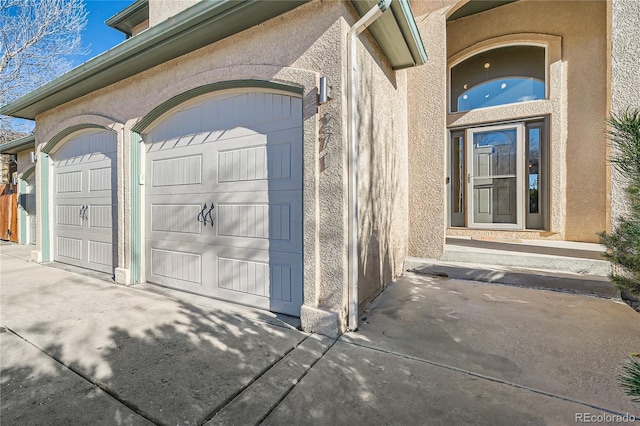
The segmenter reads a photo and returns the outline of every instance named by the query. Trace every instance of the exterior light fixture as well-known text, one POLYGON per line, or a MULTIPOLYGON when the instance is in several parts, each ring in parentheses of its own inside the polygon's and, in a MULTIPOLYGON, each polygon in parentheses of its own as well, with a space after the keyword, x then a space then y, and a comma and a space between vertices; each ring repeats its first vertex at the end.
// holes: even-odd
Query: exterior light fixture
POLYGON ((328 85, 326 77, 320 77, 320 79, 318 91, 318 103, 321 105, 327 102, 332 99, 331 94, 331 86, 328 85))

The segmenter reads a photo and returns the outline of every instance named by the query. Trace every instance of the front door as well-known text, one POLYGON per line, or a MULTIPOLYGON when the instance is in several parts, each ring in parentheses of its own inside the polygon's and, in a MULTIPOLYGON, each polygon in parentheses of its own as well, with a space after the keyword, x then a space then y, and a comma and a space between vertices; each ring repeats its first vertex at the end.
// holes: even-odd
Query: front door
POLYGON ((523 229, 523 153, 524 149, 523 124, 515 124, 466 129, 467 151, 467 182, 469 190, 467 192, 467 223, 470 228, 513 229, 523 229))

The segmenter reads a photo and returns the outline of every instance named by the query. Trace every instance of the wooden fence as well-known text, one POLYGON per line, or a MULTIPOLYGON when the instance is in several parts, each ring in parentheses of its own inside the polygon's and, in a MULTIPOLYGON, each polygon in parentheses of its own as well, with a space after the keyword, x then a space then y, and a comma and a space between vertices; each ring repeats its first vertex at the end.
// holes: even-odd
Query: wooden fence
POLYGON ((15 192, 15 185, 5 184, 0 186, 0 239, 14 242, 18 242, 18 221, 17 200, 17 196, 15 192))

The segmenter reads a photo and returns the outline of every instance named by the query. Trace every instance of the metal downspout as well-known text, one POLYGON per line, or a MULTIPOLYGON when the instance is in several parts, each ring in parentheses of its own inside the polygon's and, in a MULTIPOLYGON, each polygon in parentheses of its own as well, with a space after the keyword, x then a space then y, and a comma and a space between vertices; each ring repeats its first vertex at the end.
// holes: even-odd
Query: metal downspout
POLYGON ((348 318, 348 330, 355 331, 358 327, 358 276, 359 270, 358 254, 359 250, 358 237, 358 140, 357 87, 357 47, 356 42, 359 35, 387 10, 392 0, 380 0, 378 4, 370 9, 365 15, 352 26, 347 35, 347 47, 348 53, 347 62, 348 74, 347 78, 348 132, 349 147, 348 156, 348 276, 349 297, 348 318))

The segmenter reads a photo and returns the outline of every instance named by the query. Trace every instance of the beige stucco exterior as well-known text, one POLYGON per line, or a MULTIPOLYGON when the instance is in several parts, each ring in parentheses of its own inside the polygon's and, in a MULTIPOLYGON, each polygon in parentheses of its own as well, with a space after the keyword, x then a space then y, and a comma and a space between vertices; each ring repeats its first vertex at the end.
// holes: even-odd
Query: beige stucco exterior
POLYGON ((199 2, 201 0, 149 0, 149 17, 147 27, 152 27, 165 20, 177 14, 199 2))
MULTIPOLYGON (((619 113, 629 108, 640 108, 640 67, 637 62, 640 57, 640 33, 638 29, 638 18, 640 14, 640 3, 632 0, 613 0, 608 3, 607 13, 609 25, 609 36, 608 40, 610 52, 608 66, 609 96, 607 100, 609 113, 619 113)), ((619 216, 628 212, 629 208, 625 182, 613 167, 608 170, 610 186, 610 221, 615 224, 619 216)))
POLYGON ((441 35, 440 43, 433 41, 429 49, 431 68, 427 65, 411 71, 409 83, 410 137, 410 160, 411 210, 410 255, 435 258, 442 254, 441 240, 447 225, 446 194, 442 193, 446 173, 448 128, 463 128, 530 117, 550 117, 550 144, 549 163, 550 199, 549 228, 542 231, 505 231, 452 228, 446 230, 446 235, 502 238, 559 239, 594 242, 598 241, 597 233, 607 229, 606 142, 603 131, 606 114, 606 2, 599 1, 571 2, 526 0, 518 2, 445 23, 445 19, 465 2, 417 2, 415 9, 423 33, 441 35), (448 75, 450 66, 478 52, 502 45, 528 43, 545 46, 547 54, 547 99, 480 109, 459 113, 448 113, 448 75), (445 210, 431 203, 435 199, 440 199, 445 210), (435 154, 436 160, 417 160, 435 154), (427 76, 432 82, 424 83, 427 76))
MULTIPOLYGON (((312 2, 282 16, 38 115, 35 142, 40 149, 53 138, 70 127, 87 124, 98 125, 118 134, 118 266, 115 272, 117 282, 129 283, 132 257, 129 241, 132 237, 130 195, 132 184, 129 171, 132 146, 131 129, 155 108, 178 94, 208 84, 233 80, 261 80, 281 83, 303 89, 303 126, 304 138, 303 195, 304 305, 302 309, 302 325, 307 330, 335 334, 345 330, 348 298, 347 279, 347 245, 346 108, 346 32, 359 16, 348 2, 312 2), (332 100, 322 105, 317 104, 317 86, 320 76, 326 76, 333 89, 332 100), (323 117, 332 117, 328 122, 330 138, 321 140, 323 117)), ((368 93, 372 85, 377 88, 359 102, 362 155, 360 197, 363 213, 360 217, 361 263, 366 272, 361 275, 360 300, 369 301, 400 273, 406 250, 407 222, 407 191, 402 182, 406 181, 406 73, 393 71, 369 35, 362 37, 358 54, 362 76, 360 80, 361 92, 368 93)), ((158 2, 150 1, 150 25, 155 25, 160 18, 152 13, 158 2)))
MULTIPOLYGON (((358 191, 359 280, 358 297, 360 311, 400 273, 406 256, 441 258, 447 236, 597 241, 597 232, 609 229, 611 219, 624 209, 624 190, 608 167, 604 123, 609 110, 618 111, 629 105, 639 105, 640 91, 637 26, 640 7, 636 1, 557 1, 523 0, 450 22, 446 18, 467 2, 456 0, 412 1, 412 7, 429 59, 425 65, 395 72, 370 34, 365 31, 357 41, 359 182, 358 191), (548 117, 549 128, 550 198, 549 229, 542 230, 497 231, 448 227, 447 149, 450 130, 532 117, 548 117), (454 113, 448 113, 449 66, 481 51, 506 44, 533 44, 547 48, 547 99, 454 113)), ((143 272, 145 259, 136 259, 130 244, 136 235, 144 241, 144 207, 140 230, 132 227, 131 189, 139 183, 131 178, 131 160, 138 132, 142 138, 163 116, 141 130, 136 127, 157 107, 187 91, 215 83, 254 80, 278 83, 303 91, 303 300, 301 319, 304 330, 336 335, 346 329, 349 297, 348 277, 348 189, 347 32, 359 17, 350 2, 315 0, 257 26, 37 115, 36 142, 38 150, 73 126, 96 125, 118 134, 118 263, 114 274, 118 283, 131 284, 132 264, 139 261, 143 272), (320 105, 317 94, 320 77, 326 77, 332 89, 331 100, 320 105)), ((197 2, 149 0, 149 21, 139 28, 157 25, 197 2)), ((40 196, 51 196, 50 188, 42 188, 43 163, 37 165, 37 184, 40 196)), ((38 210, 38 247, 33 259, 42 260, 41 214, 38 210)))

